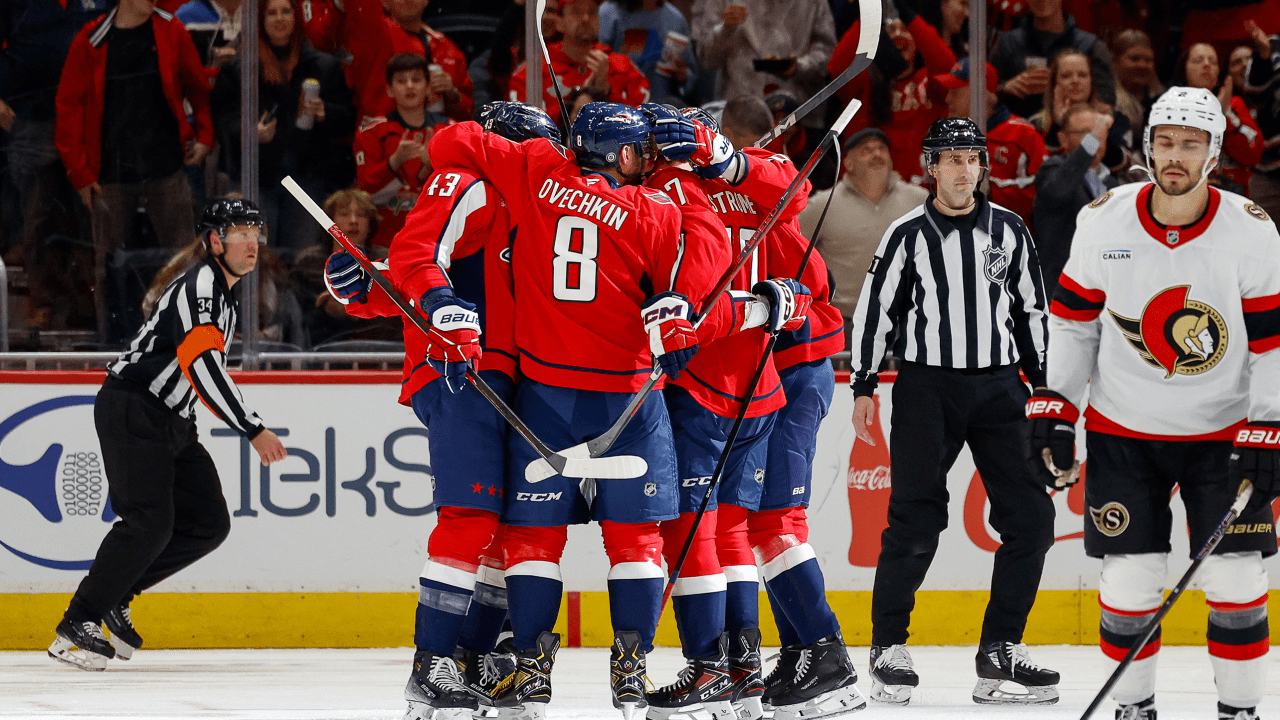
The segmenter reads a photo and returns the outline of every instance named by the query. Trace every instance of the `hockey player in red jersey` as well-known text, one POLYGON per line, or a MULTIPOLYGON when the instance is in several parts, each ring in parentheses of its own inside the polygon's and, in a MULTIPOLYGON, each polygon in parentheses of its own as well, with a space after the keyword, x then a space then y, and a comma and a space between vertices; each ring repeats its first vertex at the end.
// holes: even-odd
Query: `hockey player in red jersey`
MULTIPOLYGON (((512 406, 549 445, 567 448, 599 435, 612 424, 657 364, 677 376, 699 345, 741 328, 743 312, 726 296, 717 300, 696 332, 690 321, 691 306, 701 306, 731 260, 722 229, 708 206, 679 209, 663 191, 637 186, 653 163, 648 118, 637 109, 609 102, 585 105, 573 124, 569 142, 573 157, 548 143, 509 144, 467 122, 439 131, 430 147, 434 162, 471 168, 498 188, 519 228, 513 249, 513 270, 517 297, 516 336, 523 379, 512 406)), ((628 716, 644 704, 644 656, 653 641, 663 584, 658 523, 677 516, 677 481, 670 423, 663 402, 644 402, 609 454, 636 454, 648 459, 648 473, 634 480, 578 481, 556 476, 536 483, 525 479, 525 466, 539 459, 523 441, 509 441, 508 499, 502 520, 510 526, 504 543, 512 626, 520 658, 516 681, 499 702, 523 706, 524 717, 543 717, 551 695, 550 672, 559 640, 552 632, 562 592, 558 563, 565 545, 567 524, 598 520, 611 566, 608 580, 615 637, 610 661, 613 701, 628 716)), ((761 307, 766 323, 789 319, 787 306, 761 307)))
MULTIPOLYGON (((505 399, 511 399, 517 374, 510 261, 511 222, 501 197, 473 172, 446 165, 432 174, 403 230, 395 237, 387 263, 392 282, 433 325, 425 336, 409 319, 405 320, 406 357, 400 402, 410 406, 431 431, 429 437, 438 521, 428 543, 429 559, 421 575, 415 638, 414 672, 406 689, 410 718, 468 718, 493 685, 480 681, 483 655, 492 650, 505 615, 499 518, 505 498, 506 422, 462 376, 467 360, 481 361, 481 336, 484 340, 481 376, 505 399)), ((355 316, 399 315, 399 309, 346 252, 338 252, 326 264, 330 290, 355 316)), ((520 103, 500 102, 487 105, 480 116, 488 129, 514 141, 543 137, 558 142, 561 134, 544 111, 520 103)))
MULTIPOLYGON (((1234 501, 1242 478, 1253 483, 1254 493, 1243 514, 1199 570, 1197 580, 1210 606, 1207 640, 1219 698, 1217 719, 1255 720, 1266 686, 1269 633, 1267 617, 1268 577, 1261 560, 1278 551, 1270 504, 1280 490, 1280 394, 1280 236, 1268 214, 1246 198, 1205 185, 1218 160, 1226 124, 1218 98, 1203 88, 1172 87, 1153 104, 1144 145, 1154 182, 1117 187, 1081 210, 1069 257, 1051 308, 1047 390, 1037 391, 1026 406, 1031 426, 1028 460, 1046 482, 1061 485, 1074 480, 1074 431, 1079 409, 1088 393, 1085 551, 1102 559, 1100 645, 1112 664, 1127 655, 1163 601, 1171 532, 1170 495, 1176 486, 1185 506, 1193 553, 1203 546, 1234 501)), ((1155 673, 1160 644, 1158 631, 1115 686, 1116 718, 1147 720, 1155 719, 1155 673)))
POLYGON ((379 230, 372 240, 373 244, 387 247, 405 223, 405 219, 419 196, 431 169, 426 153, 427 143, 437 128, 451 122, 448 118, 428 110, 428 63, 420 55, 401 53, 391 57, 386 64, 386 93, 395 101, 396 109, 385 117, 373 118, 362 127, 356 136, 355 144, 358 186, 370 194, 379 209, 379 230))

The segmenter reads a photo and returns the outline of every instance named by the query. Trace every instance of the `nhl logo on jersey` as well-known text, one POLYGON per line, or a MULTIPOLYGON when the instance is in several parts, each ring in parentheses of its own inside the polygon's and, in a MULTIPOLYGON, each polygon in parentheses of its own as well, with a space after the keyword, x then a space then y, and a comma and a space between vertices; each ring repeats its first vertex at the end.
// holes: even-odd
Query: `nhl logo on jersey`
POLYGON ((1109 200, 1113 196, 1113 191, 1109 191, 1089 203, 1089 208, 1095 208, 1099 207, 1109 200))
POLYGON ((984 262, 984 274, 989 281, 996 284, 1003 284, 1007 276, 1009 261, 1009 254, 1002 248, 990 247, 983 250, 984 262))
POLYGON ((756 468, 754 472, 754 479, 757 484, 762 485, 764 480, 765 474, 764 468, 756 468))
POLYGON ((1179 230, 1176 228, 1168 228, 1166 235, 1166 242, 1171 246, 1176 245, 1180 242, 1179 230))
POLYGON ((656 483, 650 482, 645 484, 643 491, 646 497, 652 497, 656 496, 657 490, 656 483))
POLYGON ((1270 219, 1268 214, 1258 205, 1254 203, 1248 203, 1244 209, 1252 216, 1263 221, 1269 221, 1270 219))
POLYGON ((1218 364, 1225 354, 1229 340, 1226 324, 1220 313, 1207 304, 1189 299, 1190 285, 1167 288, 1148 301, 1139 319, 1131 319, 1109 311, 1124 337, 1146 363, 1164 371, 1166 380, 1176 374, 1195 375, 1208 371, 1218 364))
POLYGON ((1092 519, 1099 532, 1108 537, 1115 537, 1123 533, 1127 528, 1130 522, 1130 514, 1126 507, 1118 502, 1109 502, 1099 509, 1089 508, 1092 519))

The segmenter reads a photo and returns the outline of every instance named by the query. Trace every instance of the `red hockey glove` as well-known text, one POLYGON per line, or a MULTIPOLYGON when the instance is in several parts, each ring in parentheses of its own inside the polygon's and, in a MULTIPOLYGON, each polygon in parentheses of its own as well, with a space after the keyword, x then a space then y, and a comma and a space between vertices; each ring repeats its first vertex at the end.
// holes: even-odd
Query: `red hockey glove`
POLYGON ((433 369, 445 378, 447 386, 451 393, 458 392, 469 361, 478 360, 482 354, 479 338, 481 331, 475 306, 455 297, 448 289, 438 289, 424 295, 419 305, 431 324, 427 337, 426 360, 433 369))
POLYGON ((1234 443, 1235 447, 1229 462, 1230 477, 1235 481, 1247 479, 1253 484, 1253 493, 1241 517, 1268 506, 1280 493, 1280 484, 1275 476, 1280 472, 1280 422, 1258 421, 1238 430, 1234 443))
POLYGON ((676 379, 699 348, 696 333, 690 320, 692 308, 688 300, 679 293, 668 291, 654 296, 642 305, 641 310, 645 332, 649 335, 651 352, 665 373, 676 379))
POLYGON ((1079 414, 1078 409, 1061 394, 1047 389, 1035 390, 1027 402, 1026 413, 1029 420, 1027 459, 1033 475, 1051 489, 1062 489, 1078 482, 1080 465, 1075 458, 1075 424, 1079 414))

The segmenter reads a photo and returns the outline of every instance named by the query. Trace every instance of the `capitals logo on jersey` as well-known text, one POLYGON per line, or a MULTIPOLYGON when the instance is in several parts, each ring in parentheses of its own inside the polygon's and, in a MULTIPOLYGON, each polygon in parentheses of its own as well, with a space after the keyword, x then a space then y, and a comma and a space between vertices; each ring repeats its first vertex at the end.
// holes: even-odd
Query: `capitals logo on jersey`
POLYGON ((1225 354, 1229 340, 1226 324, 1219 312, 1207 304, 1189 299, 1190 285, 1182 285, 1163 290, 1149 301, 1139 319, 1126 318, 1112 311, 1110 313, 1121 331, 1130 344, 1148 364, 1165 371, 1165 380, 1176 374, 1195 375, 1206 372, 1218 364, 1225 354))

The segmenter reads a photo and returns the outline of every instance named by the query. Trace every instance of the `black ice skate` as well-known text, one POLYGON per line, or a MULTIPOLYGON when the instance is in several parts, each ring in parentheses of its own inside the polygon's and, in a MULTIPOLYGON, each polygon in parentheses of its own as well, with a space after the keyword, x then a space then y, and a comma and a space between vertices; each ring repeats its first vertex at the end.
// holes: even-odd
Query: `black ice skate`
POLYGON ((1115 713, 1115 720, 1157 720, 1157 714, 1154 701, 1154 696, 1153 696, 1139 703, 1126 705, 1122 703, 1115 713))
POLYGON ((913 690, 919 683, 919 678, 913 668, 913 662, 905 644, 888 646, 872 646, 870 650, 870 673, 872 680, 872 699, 879 702, 903 705, 909 703, 913 690))
POLYGON ((1056 703, 1060 697, 1056 686, 1061 679, 1057 672, 1042 668, 1032 663, 1025 644, 1002 641, 982 645, 976 657, 976 668, 979 679, 973 693, 973 699, 976 703, 1045 705, 1056 703), (1007 683, 1012 683, 1020 687, 1010 688, 1007 683))
POLYGON ((510 683, 502 690, 494 694, 494 703, 499 709, 499 718, 518 718, 522 720, 545 720, 547 706, 551 699, 552 692, 550 677, 556 653, 560 646, 560 634, 543 632, 538 637, 534 648, 522 650, 518 653, 516 671, 510 683))
POLYGON ((741 631, 734 652, 729 658, 729 671, 733 683, 732 698, 733 706, 739 720, 761 720, 763 713, 762 698, 766 689, 760 673, 762 665, 760 654, 761 635, 759 628, 749 628, 741 631))
POLYGON ((702 709, 709 713, 712 720, 735 720, 736 716, 732 704, 732 683, 726 651, 727 637, 721 635, 718 655, 688 660, 687 666, 680 671, 679 678, 675 683, 655 690, 648 695, 648 720, 665 720, 675 715, 691 718, 695 711, 702 709))
POLYGON ((413 673, 405 689, 405 699, 409 704, 403 720, 470 720, 473 711, 478 708, 477 700, 464 684, 455 660, 451 657, 437 655, 429 651, 419 651, 414 654, 413 673))
POLYGON ((621 710, 624 720, 632 720, 636 710, 647 707, 645 683, 646 679, 646 658, 639 633, 634 631, 622 631, 615 634, 610 657, 610 676, 612 700, 614 707, 621 710))
MULTIPOLYGON (((1260 720, 1255 707, 1247 708, 1238 708, 1226 705, 1220 702, 1217 704, 1219 720, 1260 720)), ((1152 717, 1154 718, 1154 712, 1152 717)))
POLYGON ((137 632, 131 621, 130 608, 126 605, 121 605, 109 611, 103 618, 102 622, 110 634, 110 642, 116 651, 116 657, 122 660, 129 660, 135 650, 143 648, 143 640, 137 632))
MULTIPOLYGON (((513 643, 509 638, 498 645, 493 652, 483 654, 476 650, 459 647, 455 653, 454 658, 464 683, 470 692, 476 697, 482 708, 493 706, 493 697, 514 682, 517 658, 513 643)), ((480 713, 487 716, 491 713, 480 713)))
POLYGON ((761 699, 762 705, 768 707, 772 707, 772 699, 782 692, 787 684, 791 682, 795 676, 797 663, 803 651, 803 645, 792 645, 781 648, 777 662, 767 676, 763 679, 764 691, 761 699))
POLYGON ((91 621, 74 622, 64 618, 57 627, 55 640, 48 649, 49 656, 59 661, 87 671, 104 671, 108 660, 116 656, 116 651, 106 639, 99 625, 91 621))
POLYGON ((774 720, 808 720, 841 716, 866 708, 866 700, 856 686, 857 676, 841 636, 837 633, 817 641, 803 648, 796 663, 795 676, 778 694, 771 698, 774 720))

